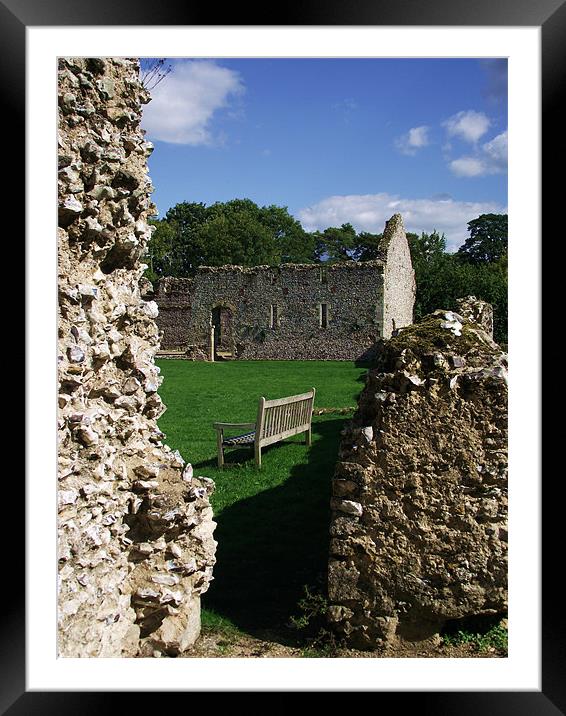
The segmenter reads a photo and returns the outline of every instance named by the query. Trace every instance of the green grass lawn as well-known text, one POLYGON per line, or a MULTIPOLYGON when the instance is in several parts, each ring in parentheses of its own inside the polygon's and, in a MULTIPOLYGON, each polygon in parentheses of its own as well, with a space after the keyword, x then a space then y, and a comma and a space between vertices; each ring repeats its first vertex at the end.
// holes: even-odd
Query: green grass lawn
POLYGON ((259 471, 254 464, 253 446, 226 450, 226 465, 223 471, 217 468, 216 432, 212 427, 213 422, 255 422, 259 396, 269 399, 300 393, 316 387, 315 408, 344 408, 356 405, 366 369, 351 362, 333 361, 235 361, 214 363, 162 360, 157 362, 165 379, 159 392, 168 409, 158 422, 168 445, 179 451, 185 460, 192 463, 195 473, 212 478, 217 486, 211 500, 217 524, 214 536, 218 543, 214 580, 203 599, 203 624, 227 624, 251 633, 263 629, 283 630, 291 615, 295 614, 305 584, 314 587, 325 583, 328 542, 330 483, 337 456, 340 433, 350 415, 329 414, 313 417, 313 441, 310 447, 304 445, 304 435, 295 436, 262 450, 262 467, 259 471))

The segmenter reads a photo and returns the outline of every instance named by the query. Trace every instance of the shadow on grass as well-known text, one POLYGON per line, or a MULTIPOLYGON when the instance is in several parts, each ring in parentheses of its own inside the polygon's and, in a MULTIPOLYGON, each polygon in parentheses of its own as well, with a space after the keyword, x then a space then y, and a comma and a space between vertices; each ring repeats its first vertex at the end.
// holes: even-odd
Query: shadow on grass
MULTIPOLYGON (((203 598, 203 606, 228 619, 238 627, 252 634, 268 630, 282 641, 290 642, 294 633, 285 627, 290 617, 299 613, 297 602, 303 595, 303 585, 326 585, 330 511, 330 487, 337 456, 341 431, 348 417, 313 423, 313 431, 318 437, 309 451, 307 463, 295 465, 284 483, 227 507, 218 515, 215 536, 218 543, 214 580, 203 598)), ((278 449, 286 449, 283 443, 278 449)))
MULTIPOLYGON (((233 465, 238 465, 253 464, 255 459, 254 446, 249 447, 239 448, 234 449, 230 448, 224 450, 224 461, 227 468, 233 465)), ((198 470, 218 467, 218 463, 217 456, 213 458, 193 463, 193 469, 198 470)), ((265 455, 267 450, 275 446, 268 446, 268 448, 262 449, 262 455, 265 455)), ((281 446, 280 442, 276 446, 281 446)))
MULTIPOLYGON (((227 469, 233 466, 247 466, 251 467, 255 465, 255 455, 253 443, 252 446, 235 448, 225 448, 224 453, 224 464, 227 469)), ((192 464, 194 470, 198 470, 218 467, 217 457, 197 462, 192 464)), ((273 450, 284 450, 290 443, 279 442, 262 448, 262 459, 273 450)), ((314 428, 312 432, 316 432, 314 428)))

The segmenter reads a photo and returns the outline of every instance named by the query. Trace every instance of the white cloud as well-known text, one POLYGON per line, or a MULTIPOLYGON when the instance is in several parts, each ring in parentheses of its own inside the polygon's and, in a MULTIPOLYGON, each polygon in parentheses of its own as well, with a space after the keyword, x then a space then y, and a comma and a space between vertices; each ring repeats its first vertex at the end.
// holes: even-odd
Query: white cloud
POLYGON ((376 194, 336 196, 328 197, 313 205, 299 210, 296 214, 307 231, 322 230, 330 226, 337 226, 349 222, 359 231, 381 233, 387 220, 395 213, 402 214, 406 231, 419 233, 437 231, 446 235, 448 251, 454 251, 468 238, 467 223, 483 213, 506 213, 506 208, 493 202, 470 202, 456 201, 444 196, 428 199, 411 199, 385 193, 376 194))
POLYGON ((408 155, 414 155, 421 148, 430 144, 430 141, 428 136, 429 126, 420 126, 418 127, 412 128, 405 134, 399 137, 395 141, 395 147, 402 153, 408 155))
POLYGON ((458 176, 467 177, 474 177, 507 172, 508 136, 507 129, 488 142, 484 143, 474 156, 465 156, 451 161, 449 164, 451 171, 458 176))
POLYGON ((238 73, 209 61, 186 61, 175 64, 172 71, 151 91, 152 101, 144 107, 142 125, 146 129, 149 138, 177 144, 202 145, 210 145, 219 141, 219 137, 214 135, 210 126, 214 113, 218 110, 228 106, 231 98, 241 94, 244 90, 244 85, 238 73))
POLYGON ((487 143, 483 145, 482 150, 494 170, 506 171, 507 167, 508 149, 508 132, 506 130, 487 143))
POLYGON ((449 137, 458 137, 463 140, 472 143, 477 142, 487 131, 491 123, 489 118, 483 113, 472 110, 468 110, 459 112, 446 120, 442 124, 447 130, 449 137))
POLYGON ((484 175, 486 173, 484 163, 480 158, 468 156, 465 156, 451 161, 449 165, 451 170, 455 175, 465 177, 472 177, 484 175))

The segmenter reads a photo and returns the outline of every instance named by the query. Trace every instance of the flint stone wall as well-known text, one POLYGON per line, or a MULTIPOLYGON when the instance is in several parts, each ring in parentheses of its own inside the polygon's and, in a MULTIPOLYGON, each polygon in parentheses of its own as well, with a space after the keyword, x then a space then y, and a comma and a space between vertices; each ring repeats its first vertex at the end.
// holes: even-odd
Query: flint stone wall
POLYGON ((401 216, 396 214, 386 225, 380 259, 364 263, 348 262, 329 265, 283 264, 276 268, 265 266, 246 268, 237 266, 201 267, 192 278, 163 278, 158 284, 154 299, 159 307, 158 325, 163 334, 161 343, 162 349, 199 349, 208 355, 211 315, 215 307, 223 307, 231 313, 231 339, 226 347, 238 359, 326 359, 349 360, 373 358, 377 341, 382 336, 390 336, 393 329, 411 323, 415 291, 414 274, 401 216), (326 306, 327 326, 322 326, 322 304, 326 306))
POLYGON ((416 292, 416 286, 410 251, 405 233, 401 215, 396 214, 387 222, 380 247, 386 259, 384 266, 384 297, 382 317, 382 337, 387 338, 397 329, 411 324, 413 320, 413 309, 416 292))
POLYGON ((507 358, 484 330, 454 312, 436 311, 382 344, 376 368, 369 371, 356 414, 343 434, 333 485, 329 575, 330 619, 336 631, 352 645, 367 649, 436 637, 446 621, 474 615, 504 613, 507 604, 507 358))
POLYGON ((470 321, 477 324, 493 339, 494 318, 493 320, 493 307, 491 304, 479 299, 474 296, 468 296, 456 300, 458 314, 470 321))
POLYGON ((212 480, 192 477, 192 467, 163 443, 156 421, 164 408, 157 392, 161 380, 153 360, 158 347, 157 304, 142 300, 138 283, 145 267, 139 262, 151 233, 146 218, 155 211, 149 197, 152 187, 147 175, 147 158, 152 148, 140 129, 141 108, 150 97, 139 81, 139 63, 132 59, 68 58, 59 61, 59 195, 58 274, 59 303, 58 346, 59 407, 58 416, 58 559, 59 563, 58 638, 60 657, 100 657, 143 656, 180 653, 197 638, 200 626, 200 596, 209 586, 215 554, 212 513, 208 498, 213 488, 212 480))

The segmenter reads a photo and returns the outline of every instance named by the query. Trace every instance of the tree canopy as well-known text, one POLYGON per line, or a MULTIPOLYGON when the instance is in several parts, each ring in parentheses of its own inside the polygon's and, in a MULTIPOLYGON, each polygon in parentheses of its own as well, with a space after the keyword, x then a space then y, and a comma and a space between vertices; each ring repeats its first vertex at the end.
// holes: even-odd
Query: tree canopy
POLYGON ((506 214, 483 214, 468 223, 469 237, 459 249, 457 253, 458 258, 467 263, 478 265, 496 262, 507 254, 508 244, 508 218, 506 214))
POLYGON ((473 295, 492 304, 494 311, 494 339, 500 343, 507 344, 507 317, 508 313, 507 290, 507 253, 492 261, 485 260, 476 262, 463 259, 459 251, 455 253, 446 253, 446 238, 435 231, 431 234, 423 233, 419 236, 413 234, 408 236, 417 287, 414 311, 415 321, 439 308, 457 310, 456 300, 469 295, 473 295))
POLYGON ((149 244, 148 259, 150 269, 149 278, 153 280, 166 275, 181 277, 191 275, 197 267, 203 265, 216 266, 230 264, 249 266, 258 265, 276 265, 283 262, 313 262, 314 242, 311 235, 304 231, 300 223, 290 215, 285 207, 272 206, 260 207, 249 199, 235 199, 227 202, 217 202, 208 207, 201 203, 182 202, 171 208, 162 220, 153 222, 155 231, 149 244))

